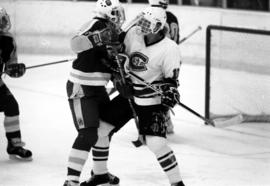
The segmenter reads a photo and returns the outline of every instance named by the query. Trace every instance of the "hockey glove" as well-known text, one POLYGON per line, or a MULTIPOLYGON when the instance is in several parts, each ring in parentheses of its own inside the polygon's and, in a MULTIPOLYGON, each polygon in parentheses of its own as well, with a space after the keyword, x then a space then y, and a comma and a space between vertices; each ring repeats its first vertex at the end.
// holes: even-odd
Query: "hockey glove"
POLYGON ((86 32, 85 34, 88 38, 91 43, 95 48, 95 46, 108 45, 117 45, 121 42, 119 42, 119 37, 120 31, 116 30, 116 28, 112 27, 109 26, 109 27, 102 30, 100 30, 92 32, 86 32))
POLYGON ((167 107, 172 108, 178 103, 180 99, 180 95, 177 89, 177 88, 170 86, 169 86, 165 89, 167 90, 163 90, 163 95, 161 97, 161 101, 162 105, 166 106, 167 107))
POLYGON ((87 36, 91 44, 91 48, 98 46, 105 45, 111 43, 111 33, 110 29, 104 29, 102 30, 101 30, 93 32, 87 32, 83 35, 87 36))
POLYGON ((122 96, 128 99, 133 97, 134 92, 133 87, 133 85, 131 79, 127 77, 122 78, 120 74, 121 73, 114 73, 113 76, 113 82, 114 86, 119 92, 122 96))
POLYGON ((25 64, 23 63, 13 63, 15 64, 10 64, 6 66, 5 71, 5 73, 9 75, 9 76, 14 78, 18 78, 24 75, 24 74, 26 70, 25 64))

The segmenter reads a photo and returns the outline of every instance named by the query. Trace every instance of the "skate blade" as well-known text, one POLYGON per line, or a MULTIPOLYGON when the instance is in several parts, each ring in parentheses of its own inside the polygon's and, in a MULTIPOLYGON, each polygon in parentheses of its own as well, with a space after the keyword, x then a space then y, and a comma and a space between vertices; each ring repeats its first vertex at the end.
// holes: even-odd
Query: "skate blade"
POLYGON ((27 158, 23 158, 17 155, 9 155, 9 159, 13 160, 22 161, 31 161, 34 159, 31 157, 27 158))

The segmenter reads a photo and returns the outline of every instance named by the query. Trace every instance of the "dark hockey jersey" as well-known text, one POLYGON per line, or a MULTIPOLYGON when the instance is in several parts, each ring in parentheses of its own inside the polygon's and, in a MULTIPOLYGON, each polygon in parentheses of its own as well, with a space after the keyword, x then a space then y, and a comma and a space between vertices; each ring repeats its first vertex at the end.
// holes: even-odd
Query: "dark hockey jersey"
MULTIPOLYGON (((82 85, 95 86, 103 86, 107 84, 111 77, 111 70, 108 66, 104 64, 104 60, 109 62, 108 54, 107 49, 105 45, 101 45, 99 46, 89 47, 89 49, 85 49, 84 51, 80 51, 77 55, 77 59, 73 60, 72 69, 70 73, 69 80, 74 83, 77 83, 82 85)), ((90 35, 88 33, 95 33, 103 30, 107 28, 111 29, 112 24, 107 21, 107 20, 99 18, 95 18, 84 25, 73 39, 77 37, 90 35)), ((81 39, 88 39, 87 36, 81 39)))
POLYGON ((179 24, 176 16, 172 13, 170 11, 166 11, 167 21, 167 22, 169 29, 169 34, 170 38, 176 42, 178 45, 179 43, 180 36, 179 31, 179 24))
MULTIPOLYGON (((0 32, 0 72, 2 73, 4 70, 5 65, 8 64, 13 63, 17 63, 17 59, 16 44, 14 39, 11 33, 7 32, 0 32)), ((0 75, 0 87, 3 83, 0 75)))

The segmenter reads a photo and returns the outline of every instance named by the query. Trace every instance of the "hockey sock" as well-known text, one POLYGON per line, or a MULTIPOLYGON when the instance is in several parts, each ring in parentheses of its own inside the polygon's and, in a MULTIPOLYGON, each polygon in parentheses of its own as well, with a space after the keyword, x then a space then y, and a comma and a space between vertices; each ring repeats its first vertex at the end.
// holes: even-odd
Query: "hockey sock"
POLYGON ((87 151, 79 150, 72 148, 70 154, 69 153, 68 165, 68 169, 67 180, 71 180, 80 182, 79 181, 79 178, 84 165, 88 157, 89 152, 87 151))
POLYGON ((171 184, 174 183, 178 182, 182 180, 179 169, 177 161, 175 156, 173 152, 170 148, 170 147, 166 145, 164 148, 159 151, 155 152, 155 154, 159 163, 166 174, 171 184))
POLYGON ((19 120, 19 116, 5 116, 4 121, 4 127, 8 141, 11 141, 11 139, 18 138, 20 139, 21 137, 20 127, 19 120))
POLYGON ((67 180, 79 181, 80 175, 83 168, 88 158, 89 153, 92 146, 96 143, 97 139, 97 129, 95 128, 86 128, 88 129, 84 129, 80 130, 78 135, 72 147, 71 151, 69 155, 68 163, 68 167, 67 180))
POLYGON ((94 174, 104 174, 108 172, 107 164, 109 153, 109 137, 107 136, 103 137, 99 137, 99 138, 97 142, 93 147, 92 149, 93 165, 93 170, 94 174))

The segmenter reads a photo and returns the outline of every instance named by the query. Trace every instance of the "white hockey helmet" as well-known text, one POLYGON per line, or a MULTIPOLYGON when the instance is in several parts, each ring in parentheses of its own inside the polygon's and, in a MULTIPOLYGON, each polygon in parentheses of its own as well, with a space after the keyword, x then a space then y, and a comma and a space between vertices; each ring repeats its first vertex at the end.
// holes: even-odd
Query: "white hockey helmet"
POLYGON ((0 7, 0 31, 6 32, 7 31, 11 28, 11 24, 9 16, 6 11, 3 7, 0 7))
POLYGON ((120 0, 98 0, 96 3, 96 5, 95 12, 100 16, 103 18, 108 19, 113 22, 121 26, 125 20, 125 14, 124 9, 119 1, 120 0))
POLYGON ((166 19, 167 19, 165 10, 161 8, 157 7, 148 7, 143 11, 143 15, 142 18, 138 21, 137 26, 139 26, 141 33, 146 35, 147 34, 152 33, 156 34, 157 33, 164 28, 164 27, 166 23, 166 19))
POLYGON ((167 9, 169 3, 168 0, 148 0, 148 1, 150 5, 151 6, 156 7, 160 7, 166 9, 167 9))

